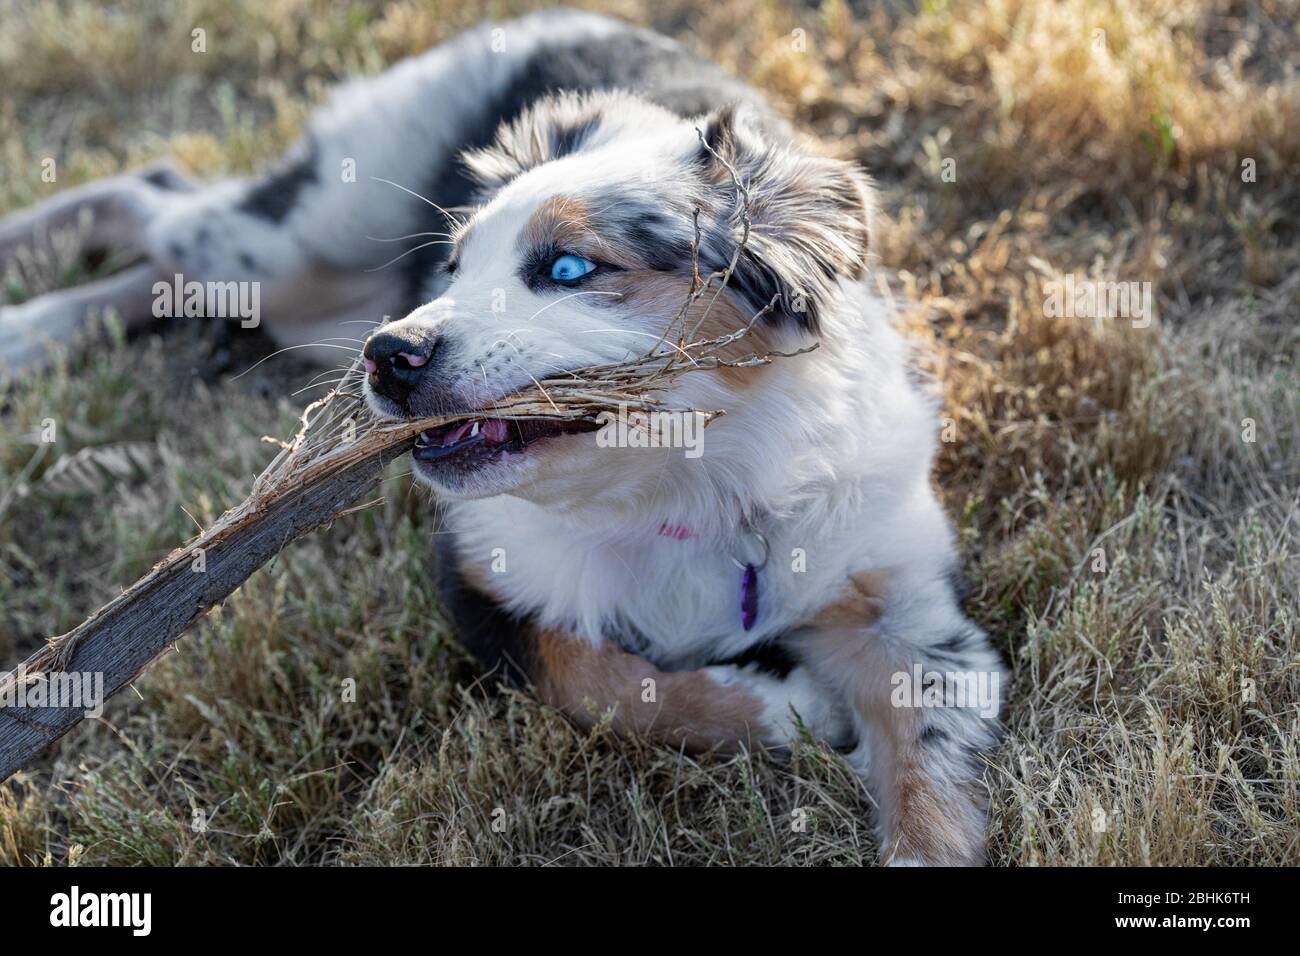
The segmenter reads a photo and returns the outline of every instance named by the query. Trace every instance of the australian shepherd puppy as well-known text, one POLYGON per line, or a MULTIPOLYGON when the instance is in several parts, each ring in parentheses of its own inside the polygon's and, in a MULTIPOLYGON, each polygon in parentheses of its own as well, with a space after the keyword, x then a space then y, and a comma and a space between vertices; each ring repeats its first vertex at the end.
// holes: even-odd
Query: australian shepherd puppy
POLYGON ((382 415, 409 418, 474 411, 482 418, 423 434, 413 453, 415 477, 432 488, 446 519, 436 541, 444 602, 462 641, 500 678, 527 686, 581 723, 611 715, 616 728, 694 749, 785 745, 804 732, 845 750, 876 799, 885 863, 974 864, 984 859, 984 757, 996 741, 1000 663, 985 634, 961 614, 953 533, 930 483, 938 410, 910 373, 908 351, 869 279, 873 190, 861 168, 805 149, 756 92, 666 38, 597 16, 554 10, 505 24, 486 24, 381 75, 342 87, 281 164, 259 177, 198 188, 167 166, 78 188, 0 223, 0 255, 91 212, 88 243, 137 250, 140 264, 102 282, 36 299, 0 312, 0 355, 13 366, 38 364, 45 339, 67 337, 92 309, 112 305, 129 325, 150 318, 161 281, 256 282, 267 329, 280 345, 318 347, 367 319, 389 318, 365 342, 366 399, 382 415), (721 295, 699 298, 686 317, 706 338, 729 334, 761 316, 733 353, 812 350, 773 363, 683 374, 665 397, 674 408, 725 409, 690 455, 681 447, 620 447, 592 431, 492 418, 492 403, 547 376, 640 356, 659 344, 700 275, 724 271, 735 264, 721 295))

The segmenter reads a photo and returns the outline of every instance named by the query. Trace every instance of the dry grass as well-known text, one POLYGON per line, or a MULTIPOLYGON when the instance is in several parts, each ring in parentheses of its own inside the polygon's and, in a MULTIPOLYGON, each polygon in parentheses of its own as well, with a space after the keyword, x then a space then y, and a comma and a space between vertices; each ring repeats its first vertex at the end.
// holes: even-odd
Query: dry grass
MULTIPOLYGON (((1300 861, 1300 392, 1295 362, 1300 331, 1300 253, 1294 211, 1300 204, 1300 40, 1291 3, 1082 0, 850 5, 624 3, 612 10, 661 28, 762 85, 805 130, 877 174, 886 210, 876 252, 915 308, 908 317, 944 384, 950 428, 937 475, 966 542, 972 613, 995 634, 1013 668, 1006 744, 987 773, 994 797, 994 863, 1294 864, 1300 861), (1160 317, 1150 326, 1045 317, 1044 285, 1062 275, 1153 282, 1160 317)), ((573 728, 528 698, 488 696, 442 626, 422 555, 432 524, 423 501, 394 469, 382 504, 302 543, 258 574, 108 712, 105 721, 78 729, 49 763, 0 789, 0 862, 720 862, 855 863, 873 860, 868 804, 839 758, 809 744, 787 766, 759 756, 695 759, 573 728), (345 679, 357 681, 356 703, 341 700, 345 679), (797 808, 808 811, 807 832, 790 827, 797 808)), ((202 374, 204 346, 192 326, 104 350, 5 396, 0 457, 0 658, 10 663, 108 599, 181 540, 243 496, 269 455, 260 434, 291 434, 299 400, 283 397, 310 375, 287 365, 255 382, 202 374), (54 458, 128 442, 152 450, 152 470, 46 482, 54 458), (30 432, 49 415, 60 421, 60 443, 34 466, 30 432)), ((246 169, 282 149, 319 91, 348 70, 374 70, 478 18, 480 11, 452 3, 94 3, 72 0, 27 11, 0 0, 0 156, 7 170, 32 170, 53 154, 66 184, 172 151, 205 176, 246 169), (192 25, 209 26, 209 54, 188 52, 192 25)), ((0 209, 22 206, 48 189, 35 173, 0 179, 0 209)), ((78 278, 72 260, 9 290, 19 296, 78 278)))

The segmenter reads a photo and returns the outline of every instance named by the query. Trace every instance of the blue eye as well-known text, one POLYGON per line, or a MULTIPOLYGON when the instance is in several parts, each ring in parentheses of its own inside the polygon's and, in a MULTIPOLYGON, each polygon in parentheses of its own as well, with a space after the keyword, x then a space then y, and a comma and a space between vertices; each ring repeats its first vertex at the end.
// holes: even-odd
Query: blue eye
POLYGON ((571 254, 565 254, 557 258, 551 265, 550 274, 551 279, 560 282, 574 282, 596 269, 596 263, 582 257, 571 254))

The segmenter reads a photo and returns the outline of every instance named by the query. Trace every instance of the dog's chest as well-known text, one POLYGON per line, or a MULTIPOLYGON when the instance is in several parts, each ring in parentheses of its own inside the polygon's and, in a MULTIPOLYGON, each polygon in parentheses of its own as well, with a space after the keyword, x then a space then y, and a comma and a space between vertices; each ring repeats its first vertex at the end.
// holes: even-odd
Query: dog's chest
POLYGON ((733 656, 796 625, 808 609, 811 581, 797 579, 787 561, 764 560, 764 549, 751 540, 717 544, 690 537, 651 533, 606 537, 532 521, 516 510, 479 507, 463 509, 455 522, 460 556, 487 573, 494 592, 513 612, 533 614, 548 626, 571 628, 589 639, 611 639, 665 667, 692 667, 733 656), (748 589, 745 585, 746 564, 754 564, 748 589), (748 629, 743 604, 749 599, 748 629))

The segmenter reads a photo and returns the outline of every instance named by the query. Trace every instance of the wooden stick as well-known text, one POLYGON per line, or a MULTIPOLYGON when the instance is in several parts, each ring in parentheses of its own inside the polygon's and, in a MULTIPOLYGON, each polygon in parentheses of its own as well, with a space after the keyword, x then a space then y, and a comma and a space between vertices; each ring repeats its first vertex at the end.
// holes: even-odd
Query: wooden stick
MULTIPOLYGON (((55 672, 102 675, 104 699, 123 689, 200 617, 231 594, 249 576, 291 542, 336 517, 372 488, 385 465, 409 449, 408 442, 397 444, 341 470, 319 476, 261 510, 252 507, 227 524, 220 524, 169 556, 144 577, 68 634, 54 639, 8 677, 8 694, 0 694, 0 699, 16 699, 16 683, 48 680, 47 675, 55 672), (205 569, 194 570, 200 560, 205 569)), ((0 707, 0 782, 25 766, 82 720, 85 707, 0 707)))

